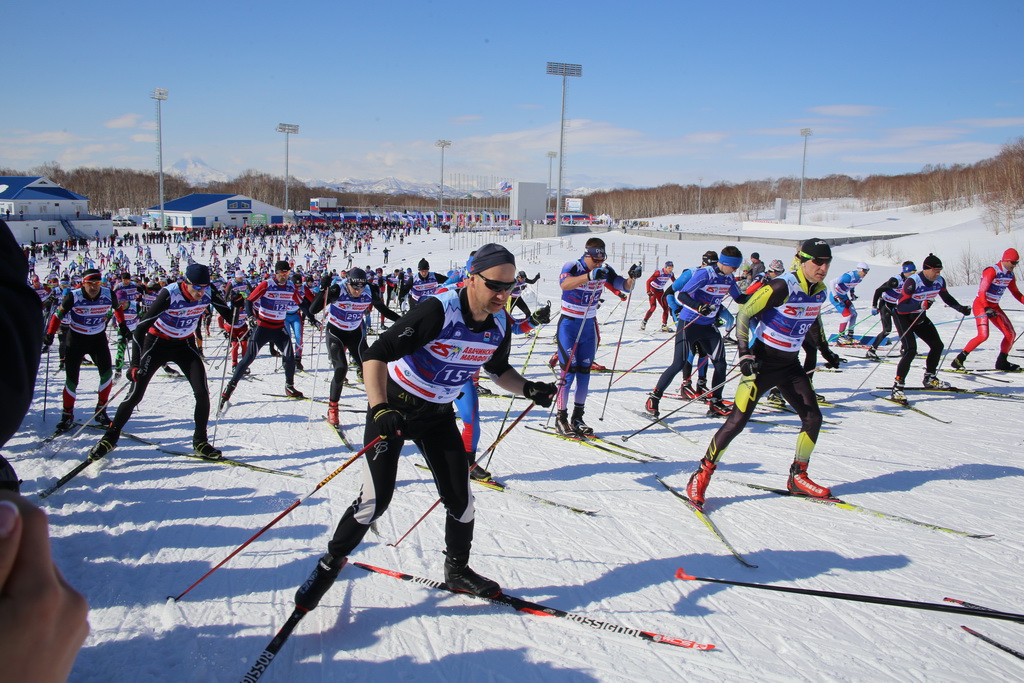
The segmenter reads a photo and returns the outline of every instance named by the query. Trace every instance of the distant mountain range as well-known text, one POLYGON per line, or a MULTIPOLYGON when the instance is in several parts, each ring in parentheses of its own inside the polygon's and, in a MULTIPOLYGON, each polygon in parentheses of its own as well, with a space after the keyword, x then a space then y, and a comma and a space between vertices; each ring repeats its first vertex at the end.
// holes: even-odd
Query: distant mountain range
MULTIPOLYGON (((392 177, 372 180, 349 178, 330 180, 294 177, 310 187, 322 186, 342 192, 394 195, 408 194, 429 197, 437 197, 437 184, 405 181, 392 177)), ((185 157, 165 169, 169 173, 177 175, 195 186, 203 186, 213 183, 230 181, 233 176, 214 168, 198 157, 185 157)), ((503 193, 500 187, 472 190, 445 186, 445 196, 450 197, 462 197, 471 196, 475 198, 491 196, 499 196, 503 193)), ((594 192, 631 186, 622 184, 611 187, 595 187, 567 188, 563 190, 563 196, 584 196, 594 192)), ((555 195, 555 190, 551 189, 551 195, 555 195)))

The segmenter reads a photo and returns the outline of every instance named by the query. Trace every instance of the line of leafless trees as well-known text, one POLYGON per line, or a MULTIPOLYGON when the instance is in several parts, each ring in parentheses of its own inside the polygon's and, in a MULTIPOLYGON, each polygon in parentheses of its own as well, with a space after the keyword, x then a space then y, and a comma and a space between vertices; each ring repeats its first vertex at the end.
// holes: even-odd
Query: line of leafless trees
MULTIPOLYGON (((847 198, 859 200, 865 209, 878 209, 898 205, 914 205, 928 211, 950 210, 982 204, 987 222, 996 233, 1007 231, 1024 220, 1024 137, 1005 144, 997 156, 970 165, 926 166, 919 172, 897 175, 870 175, 862 179, 841 175, 805 179, 804 196, 808 200, 847 198)), ((584 212, 597 215, 607 214, 616 219, 640 219, 671 214, 732 213, 745 217, 773 208, 776 198, 798 199, 800 192, 800 178, 789 177, 733 183, 721 182, 706 186, 669 184, 654 188, 601 191, 584 197, 584 212)), ((116 213, 124 207, 137 214, 159 202, 157 173, 121 168, 81 168, 65 171, 55 161, 24 171, 0 168, 0 175, 43 175, 66 188, 88 197, 93 213, 116 213)), ((278 206, 284 206, 285 178, 249 169, 230 181, 195 187, 179 176, 165 174, 165 197, 169 199, 195 192, 242 194, 278 206)), ((433 209, 433 197, 344 192, 324 187, 311 187, 293 179, 289 186, 290 208, 306 208, 313 197, 337 197, 339 205, 356 209, 433 209)), ((496 208, 507 208, 506 196, 488 202, 496 208)))

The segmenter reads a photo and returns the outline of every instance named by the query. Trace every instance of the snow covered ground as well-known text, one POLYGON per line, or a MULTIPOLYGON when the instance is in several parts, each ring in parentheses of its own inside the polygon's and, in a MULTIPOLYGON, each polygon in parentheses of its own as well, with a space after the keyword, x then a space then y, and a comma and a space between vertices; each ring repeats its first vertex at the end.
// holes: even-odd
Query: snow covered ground
MULTIPOLYGON (((839 350, 848 360, 841 373, 817 373, 816 389, 843 409, 824 408, 827 423, 811 461, 811 476, 855 504, 993 538, 977 539, 766 493, 727 480, 783 487, 798 431, 795 416, 766 411, 733 442, 709 488, 707 510, 726 536, 758 569, 743 567, 685 506, 654 479, 683 488, 719 421, 690 405, 667 420, 680 434, 654 426, 627 443, 665 460, 641 463, 522 428, 547 421, 547 412, 537 408, 501 443, 488 469, 516 490, 600 513, 588 516, 479 487, 473 567, 499 581, 508 593, 610 623, 715 645, 709 652, 678 648, 520 612, 347 566, 319 608, 302 621, 262 680, 272 681, 420 680, 433 681, 899 680, 958 681, 1022 680, 1021 662, 959 629, 965 624, 1021 651, 1024 633, 1011 622, 677 580, 679 566, 696 576, 933 602, 950 596, 1011 612, 1024 612, 1020 588, 1024 536, 1015 504, 1024 478, 1021 462, 1024 375, 991 374, 986 379, 943 373, 952 383, 1017 398, 920 393, 913 404, 949 425, 875 399, 869 389, 891 385, 896 365, 868 363, 860 350, 839 350)), ((72 681, 227 681, 240 679, 292 611, 292 599, 358 488, 358 464, 339 476, 177 603, 167 603, 352 455, 323 421, 323 404, 280 398, 284 375, 265 354, 217 426, 216 441, 227 456, 300 475, 298 479, 172 456, 123 437, 117 450, 42 503, 49 514, 56 558, 67 578, 90 599, 92 631, 71 676, 72 681)), ((832 278, 864 259, 874 267, 860 290, 861 334, 877 321, 868 315, 870 292, 896 271, 898 261, 937 252, 950 265, 967 246, 992 263, 1019 235, 993 235, 972 212, 926 214, 900 209, 900 232, 922 233, 891 242, 888 254, 869 243, 836 249, 832 278)), ((441 580, 443 515, 435 510, 399 547, 390 547, 437 498, 414 447, 407 446, 394 503, 352 560, 441 580)), ((55 351, 40 371, 38 396, 18 435, 6 447, 31 497, 78 463, 101 433, 92 430, 36 448, 58 420, 60 384, 55 351)), ((650 423, 637 413, 672 353, 668 344, 610 388, 608 374, 594 375, 586 418, 599 434, 615 442, 650 423)), ((159 376, 126 430, 180 451, 190 447, 192 399, 187 382, 159 376)), ((647 301, 641 289, 627 307, 612 296, 599 313, 603 335, 597 361, 611 368, 620 332, 619 368, 631 367, 670 335, 637 327, 647 301)), ((565 261, 579 257, 586 236, 510 244, 530 275, 542 273, 531 299, 558 301, 557 274, 565 261)), ((618 255, 647 255, 645 276, 668 255, 681 268, 699 263, 701 252, 729 242, 672 242, 609 233, 605 238, 618 255)), ((412 265, 425 254, 437 270, 464 259, 481 239, 430 234, 393 246, 390 267, 412 265)), ((514 360, 531 378, 547 378, 553 324, 537 340, 516 339, 514 360)), ((329 376, 322 348, 314 343, 296 385, 309 396, 325 397, 329 376)), ((835 204, 804 212, 830 226, 879 220, 880 212, 858 213, 835 204)), ((509 400, 481 398, 483 448, 497 437, 509 400)), ((212 394, 220 390, 222 339, 207 341, 212 394)), ((96 372, 86 367, 79 390, 79 418, 93 405, 96 372)), ((960 315, 940 304, 930 314, 948 343, 960 315)), ((974 367, 992 368, 1000 336, 998 332, 969 358, 974 367)), ((739 248, 789 263, 793 250, 746 241, 739 248)), ((342 413, 349 439, 359 440, 361 413, 342 413)), ((1024 306, 1003 297, 1015 327, 1024 330, 1024 306)), ((968 320, 951 346, 958 351, 975 332, 968 320)), ((974 298, 974 284, 952 289, 963 304, 974 298)), ((347 389, 342 403, 361 409, 364 397, 347 389)), ((908 382, 920 383, 923 361, 917 361, 908 382)), ((510 420, 527 406, 520 399, 511 405, 510 420)), ((829 313, 826 327, 835 332, 839 316, 829 313)), ((794 228, 794 236, 813 234, 813 227, 794 228)), ((665 398, 662 411, 682 404, 665 398)))

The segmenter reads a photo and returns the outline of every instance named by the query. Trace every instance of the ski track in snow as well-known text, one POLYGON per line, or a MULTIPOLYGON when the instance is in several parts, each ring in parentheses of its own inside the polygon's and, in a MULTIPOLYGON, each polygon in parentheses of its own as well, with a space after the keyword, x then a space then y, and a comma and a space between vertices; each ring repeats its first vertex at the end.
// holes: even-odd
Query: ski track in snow
MULTIPOLYGON (((914 405, 953 424, 945 425, 874 399, 868 390, 891 383, 896 366, 865 362, 862 349, 842 349, 843 373, 816 373, 815 388, 838 405, 898 413, 899 417, 824 407, 828 421, 811 461, 812 476, 851 503, 995 538, 973 539, 750 489, 724 479, 784 487, 800 419, 777 411, 755 416, 787 427, 752 424, 730 445, 709 488, 707 510, 732 544, 759 569, 743 568, 684 505, 656 482, 655 474, 682 490, 720 420, 704 417, 704 406, 689 405, 667 420, 693 443, 657 425, 630 439, 628 446, 665 457, 665 461, 636 462, 516 427, 498 447, 488 469, 509 486, 553 501, 599 511, 593 518, 473 485, 478 519, 472 565, 514 595, 619 625, 715 644, 710 653, 648 643, 563 620, 523 615, 505 607, 346 567, 317 610, 305 616, 262 680, 271 681, 423 680, 427 681, 828 680, 971 681, 1020 679, 1019 663, 959 630, 961 622, 1020 650, 1020 631, 1007 622, 676 580, 677 567, 699 576, 936 602, 948 595, 1013 612, 1024 611, 1018 585, 1024 544, 1015 504, 1024 478, 1020 403, 965 395, 913 394, 914 405)), ((169 455, 124 437, 115 451, 42 503, 50 517, 55 559, 69 580, 90 599, 92 631, 71 675, 72 681, 221 681, 241 678, 290 613, 294 592, 310 572, 344 510, 358 494, 362 464, 353 465, 176 603, 165 598, 182 591, 352 455, 323 421, 326 405, 263 395, 283 392, 284 372, 264 348, 216 429, 225 456, 304 475, 295 479, 169 455)), ((443 574, 443 511, 435 511, 396 548, 390 547, 437 498, 428 473, 412 466, 423 459, 409 443, 400 466, 394 502, 351 559, 440 580, 443 574)), ((61 381, 53 355, 45 425, 42 420, 43 372, 31 412, 7 448, 30 496, 79 463, 101 434, 92 428, 33 450, 58 419, 61 381)), ((586 420, 612 443, 650 423, 637 413, 672 354, 670 343, 613 385, 601 420, 608 375, 593 375, 586 420)), ((188 383, 159 373, 125 430, 173 449, 190 450, 193 402, 188 383)), ((611 367, 621 328, 624 337, 616 367, 629 368, 670 336, 655 329, 638 330, 647 302, 640 288, 621 327, 626 304, 607 296, 597 361, 611 367)), ((729 241, 676 243, 610 233, 614 267, 647 253, 644 278, 652 271, 655 244, 682 268, 729 241)), ((558 302, 557 275, 563 262, 579 257, 585 235, 539 242, 541 255, 519 265, 543 278, 528 294, 529 303, 558 302)), ((484 242, 475 236, 449 255, 449 238, 433 233, 392 246, 391 267, 410 265, 425 254, 438 271, 484 242)), ((304 373, 296 373, 297 388, 323 398, 331 376, 316 334, 307 329, 304 373)), ((553 323, 537 341, 514 339, 512 364, 520 369, 532 347, 527 376, 547 381, 553 323)), ((482 398, 481 452, 497 438, 509 400, 482 398)), ((1024 377, 1008 375, 1009 385, 943 372, 953 384, 1024 397, 1024 377)), ((213 409, 221 386, 223 340, 216 332, 206 340, 213 409)), ((858 302, 866 330, 869 292, 897 269, 876 262, 858 302)), ((79 388, 78 419, 94 404, 96 370, 86 365, 79 388)), ((840 247, 830 280, 865 258, 862 246, 840 247)), ((991 367, 1001 334, 997 331, 969 358, 974 367, 991 367)), ((363 415, 341 413, 348 438, 358 447, 363 415)), ((743 241, 739 248, 788 260, 788 249, 743 241)), ((938 323, 959 318, 940 304, 928 314, 938 323)), ((362 408, 360 390, 346 388, 341 402, 362 408)), ((951 346, 957 351, 975 332, 966 323, 951 346)), ((962 303, 973 299, 974 285, 951 290, 962 303)), ((916 360, 907 383, 919 383, 924 360, 916 360)), ((523 422, 545 422, 548 413, 537 408, 523 422)), ((834 332, 839 317, 826 309, 825 328, 834 332)), ((956 324, 937 328, 947 345, 956 324)), ((528 405, 516 400, 506 426, 528 405)), ((1017 330, 1024 329, 1024 314, 1009 314, 1017 330)), ((663 414, 682 402, 664 399, 663 414)))

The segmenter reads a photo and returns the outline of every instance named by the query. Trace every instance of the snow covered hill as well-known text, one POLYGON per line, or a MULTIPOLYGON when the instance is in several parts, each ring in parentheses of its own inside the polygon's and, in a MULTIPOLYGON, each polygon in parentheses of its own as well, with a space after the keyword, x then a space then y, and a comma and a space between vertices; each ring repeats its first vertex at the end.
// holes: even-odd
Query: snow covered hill
MULTIPOLYGON (((472 565, 516 596, 616 625, 715 645, 707 652, 651 642, 565 620, 526 615, 503 607, 347 566, 318 609, 302 620, 261 681, 425 680, 430 681, 1005 681, 1021 679, 1021 662, 961 630, 962 624, 1023 651, 1024 631, 1010 622, 675 579, 678 567, 695 576, 938 603, 950 596, 1011 612, 1024 612, 1020 588, 1024 534, 1015 504, 1024 481, 1022 411, 1024 374, 943 375, 954 384, 1003 396, 915 393, 913 403, 931 418, 875 398, 892 382, 896 365, 869 363, 858 349, 838 350, 848 361, 839 373, 816 373, 815 388, 838 407, 822 409, 827 421, 811 460, 811 476, 853 504, 991 538, 974 538, 756 490, 737 482, 784 487, 799 427, 795 415, 764 409, 726 452, 708 491, 708 512, 730 542, 757 568, 746 568, 656 477, 682 489, 720 421, 700 407, 665 398, 662 411, 680 408, 662 429, 637 414, 671 356, 670 334, 638 328, 647 304, 642 288, 624 304, 609 296, 598 314, 603 336, 597 363, 636 370, 613 384, 609 374, 592 375, 586 419, 610 442, 625 445, 663 459, 629 458, 530 431, 551 419, 536 408, 500 444, 488 468, 512 489, 598 513, 590 516, 475 486, 477 520, 472 565)), ((92 632, 72 672, 72 681, 239 681, 292 611, 292 599, 360 485, 357 462, 176 603, 169 602, 352 455, 324 422, 324 404, 278 397, 285 381, 275 359, 263 353, 215 430, 226 456, 301 476, 295 478, 173 456, 125 437, 113 453, 46 500, 56 560, 68 579, 90 599, 92 632)), ((441 580, 444 514, 436 510, 398 547, 391 547, 438 497, 414 447, 407 445, 393 504, 351 560, 441 580)), ((101 433, 92 430, 36 448, 57 421, 61 380, 53 350, 39 373, 37 400, 7 451, 31 495, 79 463, 101 433)), ((921 259, 931 250, 952 262, 966 244, 990 262, 1018 237, 991 234, 977 216, 950 217, 905 211, 898 215, 915 235, 891 241, 902 257, 921 259)), ((190 446, 193 398, 186 382, 160 375, 125 430, 175 450, 190 446)), ((643 259, 646 276, 666 258, 685 268, 728 241, 679 242, 612 232, 606 236, 616 269, 643 259)), ((543 277, 528 295, 531 305, 560 297, 557 277, 563 263, 581 256, 585 235, 510 244, 522 268, 543 277)), ((390 267, 411 266, 425 255, 437 269, 463 261, 487 236, 451 237, 434 232, 391 245, 390 267)), ((873 267, 861 290, 859 334, 878 327, 867 311, 870 292, 898 269, 892 257, 866 243, 837 248, 832 277, 869 258, 873 267)), ((512 362, 533 379, 552 378, 546 362, 555 349, 552 324, 535 338, 516 338, 512 362)), ((319 334, 307 327, 305 367, 296 384, 308 396, 325 397, 330 375, 319 334)), ((481 397, 483 448, 526 408, 526 401, 481 397)), ((940 304, 928 314, 955 351, 974 335, 974 325, 940 304)), ((206 340, 211 393, 217 395, 223 378, 223 340, 216 334, 206 340)), ((793 251, 744 236, 739 248, 788 263, 793 251)), ((92 406, 97 374, 88 367, 78 388, 79 418, 92 406)), ((991 368, 1001 334, 994 334, 970 359, 972 367, 991 368)), ((362 413, 342 413, 348 439, 360 440, 362 413)), ((1003 297, 1017 331, 1024 330, 1024 306, 1003 297)), ((355 411, 365 408, 365 397, 347 388, 341 401, 355 411)), ((837 223, 874 221, 878 214, 849 211, 837 223)), ((960 302, 971 302, 975 283, 952 289, 960 302)), ((920 383, 922 361, 916 361, 907 383, 920 383)), ((829 311, 825 324, 834 333, 840 317, 829 311)))

